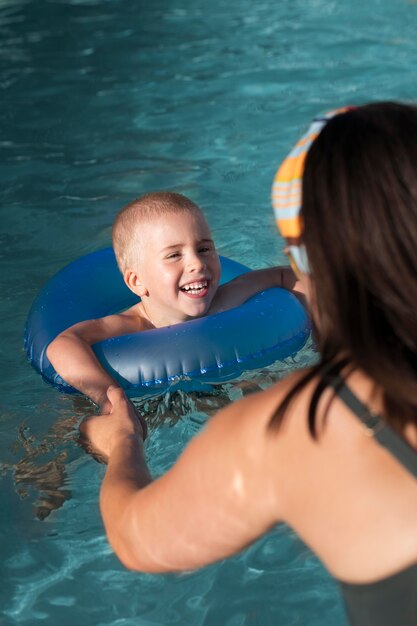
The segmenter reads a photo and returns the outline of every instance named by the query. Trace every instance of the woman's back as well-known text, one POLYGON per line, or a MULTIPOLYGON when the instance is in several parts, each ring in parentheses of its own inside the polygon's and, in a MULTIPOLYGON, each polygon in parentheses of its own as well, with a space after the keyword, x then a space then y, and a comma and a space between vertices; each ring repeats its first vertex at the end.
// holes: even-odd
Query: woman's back
MULTIPOLYGON (((408 469, 373 437, 373 433, 336 394, 331 386, 323 393, 317 411, 318 440, 313 439, 308 429, 308 409, 317 380, 313 380, 297 397, 287 410, 284 422, 276 435, 275 471, 284 472, 286 476, 277 475, 277 487, 283 500, 282 517, 319 556, 340 583, 352 624, 393 624, 392 615, 403 625, 414 624, 417 620, 417 529, 417 450, 405 444, 415 465, 408 469)), ((374 414, 381 411, 381 400, 371 394, 372 386, 363 374, 356 372, 349 376, 347 386, 367 407, 374 414)), ((264 408, 266 413, 273 411, 280 402, 283 386, 295 384, 293 378, 266 393, 270 395, 264 408)), ((417 434, 410 429, 410 445, 417 434)))
MULTIPOLYGON (((321 557, 331 572, 339 579, 358 583, 372 581, 390 574, 417 561, 417 478, 373 438, 372 433, 335 394, 330 386, 323 394, 318 408, 317 421, 318 431, 317 440, 313 439, 308 429, 307 414, 316 381, 312 381, 297 397, 289 408, 284 423, 276 435, 277 446, 286 448, 285 461, 285 472, 298 479, 288 481, 285 490, 286 506, 285 519, 309 544, 321 557)), ((373 413, 381 412, 380 399, 369 400, 372 389, 370 381, 361 373, 355 371, 348 379, 349 388, 362 400, 373 413)), ((291 387, 295 379, 290 378, 279 385, 279 398, 274 393, 274 388, 269 390, 266 411, 274 411, 286 386, 291 387)), ((417 449, 415 453, 417 473, 417 449)))

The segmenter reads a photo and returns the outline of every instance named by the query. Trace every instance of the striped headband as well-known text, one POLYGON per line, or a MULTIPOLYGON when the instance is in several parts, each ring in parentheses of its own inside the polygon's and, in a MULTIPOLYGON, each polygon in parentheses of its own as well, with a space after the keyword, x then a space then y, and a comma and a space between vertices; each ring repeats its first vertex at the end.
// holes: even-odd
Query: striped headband
POLYGON ((278 228, 284 238, 299 238, 302 234, 302 222, 300 216, 302 197, 302 179, 305 161, 309 148, 329 119, 354 107, 343 107, 331 111, 314 119, 307 132, 303 135, 283 162, 275 175, 272 191, 272 203, 278 228))

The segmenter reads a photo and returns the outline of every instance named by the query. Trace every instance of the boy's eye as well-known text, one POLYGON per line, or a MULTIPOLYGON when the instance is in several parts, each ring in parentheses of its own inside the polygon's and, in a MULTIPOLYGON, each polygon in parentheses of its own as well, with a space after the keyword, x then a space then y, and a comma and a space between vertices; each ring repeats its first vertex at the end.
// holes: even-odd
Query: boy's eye
POLYGON ((166 256, 168 257, 165 258, 170 259, 174 259, 180 257, 180 253, 178 252, 173 252, 166 256))
POLYGON ((199 248, 199 252, 202 253, 212 252, 213 251, 213 247, 209 246, 210 245, 206 245, 199 248))

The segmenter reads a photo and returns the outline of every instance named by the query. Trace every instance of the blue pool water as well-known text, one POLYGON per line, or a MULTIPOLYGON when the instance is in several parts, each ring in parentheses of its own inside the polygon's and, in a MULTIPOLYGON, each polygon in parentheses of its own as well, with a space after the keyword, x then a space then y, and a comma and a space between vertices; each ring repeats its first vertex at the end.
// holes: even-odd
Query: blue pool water
MULTIPOLYGON (((202 0, 0 0, 1 178, 1 273, 0 550, 0 625, 164 626, 171 624, 195 626, 342 626, 346 623, 336 587, 319 562, 289 529, 281 526, 236 557, 195 573, 178 576, 146 576, 125 571, 107 546, 96 502, 103 469, 75 444, 77 422, 92 408, 49 389, 27 364, 22 345, 23 326, 31 302, 44 282, 64 264, 83 254, 109 245, 112 218, 120 206, 149 189, 174 189, 189 196, 206 210, 220 253, 257 268, 283 261, 268 196, 275 167, 315 113, 344 104, 383 99, 417 100, 415 75, 417 4, 409 0, 279 0, 215 0, 208 5, 202 0)), ((309 347, 295 361, 249 375, 210 398, 168 397, 142 405, 153 420, 146 452, 155 475, 169 467, 191 437, 220 404, 241 395, 244 384, 265 387, 288 371, 315 358, 309 347)))

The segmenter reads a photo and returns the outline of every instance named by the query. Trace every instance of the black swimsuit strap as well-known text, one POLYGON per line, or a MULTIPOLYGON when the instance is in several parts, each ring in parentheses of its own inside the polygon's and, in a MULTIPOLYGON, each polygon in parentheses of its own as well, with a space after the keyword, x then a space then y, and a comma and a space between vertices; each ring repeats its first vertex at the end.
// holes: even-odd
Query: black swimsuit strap
POLYGON ((401 437, 388 425, 384 421, 382 417, 377 414, 371 412, 368 408, 351 390, 340 376, 333 376, 326 381, 335 391, 335 393, 344 403, 372 433, 375 440, 386 449, 417 479, 417 452, 401 437))

